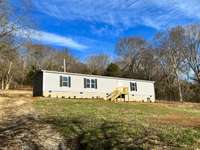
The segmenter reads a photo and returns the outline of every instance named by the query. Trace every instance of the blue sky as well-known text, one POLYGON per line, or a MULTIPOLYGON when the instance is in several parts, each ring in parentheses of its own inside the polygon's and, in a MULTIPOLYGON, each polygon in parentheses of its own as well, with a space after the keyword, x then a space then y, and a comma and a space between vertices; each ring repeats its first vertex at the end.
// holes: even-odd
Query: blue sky
MULTIPOLYGON (((43 44, 47 44, 56 47, 68 47, 71 53, 82 59, 89 55, 101 53, 105 53, 111 56, 114 56, 115 44, 120 37, 131 36, 141 36, 148 40, 152 39, 155 33, 161 30, 178 25, 183 25, 195 23, 200 23, 200 0, 33 0, 33 4, 31 16, 37 26, 35 29, 24 29, 25 33, 31 31, 33 40, 43 44)), ((13 4, 18 8, 20 8, 19 0, 13 0, 13 4)), ((24 37, 23 33, 19 33, 18 36, 24 37)))

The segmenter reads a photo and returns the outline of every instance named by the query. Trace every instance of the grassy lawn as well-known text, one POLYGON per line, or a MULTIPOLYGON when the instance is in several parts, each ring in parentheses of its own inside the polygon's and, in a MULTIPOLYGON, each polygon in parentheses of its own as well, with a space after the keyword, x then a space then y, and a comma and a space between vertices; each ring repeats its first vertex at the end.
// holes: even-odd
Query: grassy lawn
POLYGON ((40 98, 35 101, 34 105, 36 109, 40 114, 42 122, 50 124, 56 129, 65 137, 67 146, 71 149, 165 149, 196 149, 200 147, 200 105, 182 104, 136 103, 114 103, 107 101, 77 100, 55 99, 40 98))

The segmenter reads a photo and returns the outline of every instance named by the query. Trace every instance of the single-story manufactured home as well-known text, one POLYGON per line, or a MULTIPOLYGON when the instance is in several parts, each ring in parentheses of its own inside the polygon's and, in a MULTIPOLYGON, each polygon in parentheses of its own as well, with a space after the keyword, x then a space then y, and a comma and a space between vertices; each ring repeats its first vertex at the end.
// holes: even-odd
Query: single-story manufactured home
POLYGON ((106 76, 93 75, 74 73, 43 70, 42 70, 36 74, 33 85, 33 96, 55 97, 60 98, 96 98, 115 101, 117 100, 126 101, 135 101, 154 102, 155 98, 154 81, 143 80, 123 78, 106 76))

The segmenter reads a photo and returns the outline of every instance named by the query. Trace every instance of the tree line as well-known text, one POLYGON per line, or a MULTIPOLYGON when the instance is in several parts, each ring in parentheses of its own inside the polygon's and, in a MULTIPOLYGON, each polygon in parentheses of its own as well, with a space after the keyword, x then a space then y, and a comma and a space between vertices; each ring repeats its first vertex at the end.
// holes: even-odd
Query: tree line
POLYGON ((167 100, 191 101, 200 102, 200 25, 196 24, 184 26, 179 26, 171 28, 156 34, 152 41, 148 41, 141 37, 136 36, 122 37, 117 41, 115 51, 117 57, 111 59, 107 54, 99 54, 88 56, 85 61, 81 61, 70 53, 68 48, 59 49, 46 45, 32 43, 28 37, 24 40, 16 38, 15 34, 19 27, 14 23, 14 19, 23 25, 24 20, 17 16, 12 17, 12 23, 10 23, 9 18, 13 11, 8 9, 6 1, 0 1, 0 81, 2 90, 6 90, 12 88, 16 88, 23 87, 28 85, 31 86, 35 72, 41 69, 63 71, 63 60, 66 59, 66 70, 69 72, 100 75, 151 80, 155 81, 156 99, 167 100))

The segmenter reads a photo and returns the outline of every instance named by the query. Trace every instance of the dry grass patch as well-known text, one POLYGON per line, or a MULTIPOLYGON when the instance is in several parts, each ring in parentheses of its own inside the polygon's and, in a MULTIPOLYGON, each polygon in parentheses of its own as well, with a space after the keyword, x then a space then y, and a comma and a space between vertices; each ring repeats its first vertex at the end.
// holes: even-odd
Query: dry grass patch
POLYGON ((41 122, 40 121, 38 117, 39 114, 35 110, 32 104, 34 99, 32 95, 31 91, 0 91, 0 145, 0 149, 18 150, 21 149, 59 149, 59 146, 62 142, 62 136, 55 130, 53 130, 49 124, 45 124, 41 122))
POLYGON ((200 128, 200 118, 198 117, 189 117, 185 115, 166 115, 168 116, 164 116, 151 118, 148 120, 153 122, 152 123, 160 124, 171 125, 179 126, 189 128, 200 128))

